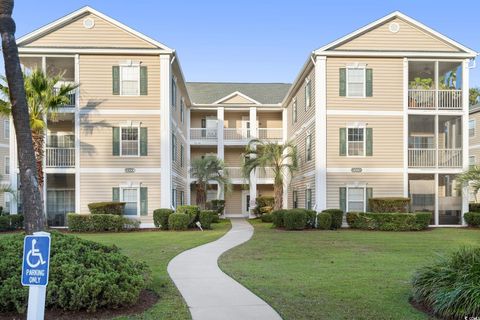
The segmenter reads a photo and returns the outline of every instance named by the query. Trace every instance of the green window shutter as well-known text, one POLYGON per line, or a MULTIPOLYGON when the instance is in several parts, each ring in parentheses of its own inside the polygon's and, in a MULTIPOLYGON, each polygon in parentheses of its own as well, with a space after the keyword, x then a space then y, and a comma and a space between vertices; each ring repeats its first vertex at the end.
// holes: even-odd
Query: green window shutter
POLYGON ((371 128, 366 128, 366 156, 372 156, 373 154, 373 129, 371 128))
POLYGON ((339 95, 342 96, 346 96, 346 68, 340 68, 339 71, 339 95))
POLYGON ((366 212, 369 212, 370 211, 370 207, 369 200, 370 199, 373 197, 373 188, 366 188, 366 212))
POLYGON ((119 156, 120 154, 120 128, 118 127, 113 127, 112 138, 112 154, 115 156, 119 156))
POLYGON ((347 188, 345 187, 340 187, 339 190, 339 205, 340 209, 344 212, 346 212, 346 198, 347 188))
POLYGON ((140 127, 140 155, 143 156, 147 156, 148 152, 148 135, 147 128, 142 127, 141 129, 140 127))
POLYGON ((371 97, 373 94, 373 73, 372 69, 366 69, 366 95, 367 97, 371 97))
POLYGON ((140 69, 140 95, 147 95, 148 93, 148 78, 147 67, 145 66, 141 66, 140 69))
POLYGON ((146 187, 140 187, 140 214, 143 215, 147 215, 148 213, 148 188, 146 187))
POLYGON ((342 156, 346 156, 346 128, 340 128, 339 131, 339 151, 339 155, 342 156))
POLYGON ((112 190, 112 201, 120 201, 120 189, 117 187, 113 187, 112 190))
POLYGON ((119 95, 120 93, 120 67, 118 66, 112 66, 112 94, 115 95, 119 95))

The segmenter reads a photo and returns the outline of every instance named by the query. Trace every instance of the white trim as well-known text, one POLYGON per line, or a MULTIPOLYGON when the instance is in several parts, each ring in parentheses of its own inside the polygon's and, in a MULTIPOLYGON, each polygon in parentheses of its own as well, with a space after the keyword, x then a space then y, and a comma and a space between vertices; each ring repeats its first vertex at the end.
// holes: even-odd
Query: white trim
POLYGON ((305 80, 304 99, 305 103, 304 110, 306 112, 311 108, 312 104, 312 94, 311 79, 308 77, 306 77, 305 80), (307 93, 307 87, 309 89, 308 96, 307 93), (307 96, 308 98, 308 105, 307 102, 307 96))
MULTIPOLYGON (((376 167, 374 168, 361 168, 362 170, 360 173, 403 173, 404 171, 402 167, 392 168, 385 167, 383 168, 376 167)), ((330 168, 330 167, 326 169, 327 173, 345 173, 358 174, 358 173, 352 172, 352 168, 348 167, 349 168, 330 168)))
MULTIPOLYGON (((212 103, 213 104, 220 104, 225 101, 237 95, 242 97, 252 102, 252 104, 261 105, 261 103, 246 95, 238 91, 236 91, 212 103)), ((240 105, 242 104, 241 102, 240 105)))
POLYGON ((3 122, 4 122, 3 124, 4 128, 3 133, 3 139, 4 139, 8 140, 10 136, 10 123, 9 119, 4 119, 3 122), (9 130, 6 130, 7 129, 9 130))
POLYGON ((163 208, 171 208, 172 177, 171 176, 172 167, 171 154, 171 133, 172 131, 170 118, 171 110, 171 83, 172 69, 169 56, 162 55, 159 57, 160 61, 160 106, 159 111, 161 111, 162 116, 160 116, 160 126, 161 130, 164 134, 160 134, 161 177, 160 181, 161 197, 160 206, 163 208))
POLYGON ((125 170, 127 168, 123 167, 116 168, 114 167, 84 167, 79 170, 82 173, 123 173, 125 174, 134 176, 136 174, 161 174, 162 170, 161 169, 163 168, 159 167, 134 167, 135 171, 134 173, 126 173, 125 170))
MULTIPOLYGON (((119 185, 119 198, 121 202, 125 202, 124 199, 123 191, 126 190, 136 190, 137 197, 136 201, 137 211, 136 217, 140 217, 141 206, 140 193, 140 184, 130 184, 130 183, 126 185, 122 184, 119 185)), ((125 217, 133 217, 133 215, 125 215, 125 217)))
MULTIPOLYGON (((346 184, 346 202, 345 204, 346 212, 350 212, 349 203, 349 189, 363 189, 363 212, 367 211, 366 210, 367 202, 367 184, 365 183, 358 182, 356 183, 350 183, 346 184)), ((357 202, 361 202, 359 201, 354 201, 357 202)))
POLYGON ((413 57, 432 57, 455 58, 472 58, 476 57, 476 53, 475 55, 467 53, 459 53, 451 52, 453 53, 439 52, 420 52, 386 51, 381 52, 377 51, 326 51, 319 53, 324 56, 356 57, 360 56, 365 57, 413 57))
MULTIPOLYGON (((195 110, 211 110, 209 111, 216 110, 218 106, 219 107, 224 107, 226 111, 248 111, 251 105, 247 104, 245 106, 241 106, 232 104, 225 104, 225 103, 213 105, 211 104, 199 104, 193 103, 190 107, 190 109, 195 110)), ((262 104, 260 105, 256 105, 259 111, 278 111, 283 110, 284 106, 280 104, 262 104)))
MULTIPOLYGON (((469 60, 465 59, 462 64, 462 104, 463 108, 462 125, 463 130, 462 131, 463 138, 462 141, 463 170, 464 171, 469 170, 469 130, 465 130, 465 128, 468 128, 469 114, 469 60)), ((465 213, 469 211, 469 189, 467 184, 464 184, 462 191, 462 201, 461 224, 465 225, 466 223, 463 217, 465 213)))
POLYGON ((361 98, 366 98, 366 65, 361 65, 357 63, 355 66, 351 65, 346 67, 346 93, 345 97, 348 98, 354 98, 352 99, 361 98), (355 70, 355 69, 364 71, 363 72, 363 94, 360 96, 350 96, 349 93, 349 71, 351 70, 355 70))
MULTIPOLYGON (((348 124, 346 128, 346 157, 353 158, 361 158, 366 157, 366 124, 359 123, 355 123, 353 124, 348 124), (362 129, 363 143, 363 154, 359 155, 350 155, 349 152, 349 129, 362 129)), ((358 141, 351 141, 354 142, 360 142, 358 141)))
POLYGON ((477 145, 470 145, 469 148, 470 150, 479 149, 480 148, 480 144, 475 144, 477 145))
POLYGON ((36 54, 44 53, 63 54, 101 54, 110 55, 115 54, 124 55, 128 54, 149 55, 155 55, 155 56, 164 54, 169 55, 175 51, 167 51, 159 49, 145 49, 123 48, 78 48, 74 47, 70 48, 43 47, 19 47, 18 49, 19 53, 23 54, 27 54, 31 53, 36 54))
POLYGON ((97 16, 102 19, 103 19, 125 31, 141 39, 150 44, 167 51, 174 51, 165 45, 141 33, 106 15, 88 6, 85 6, 69 14, 46 25, 19 38, 17 41, 18 46, 22 46, 26 42, 33 40, 42 36, 49 33, 49 32, 69 23, 78 17, 84 14, 89 13, 97 16))
POLYGON ((403 197, 409 197, 408 186, 408 130, 409 132, 408 123, 409 119, 408 100, 408 81, 409 65, 409 61, 407 58, 403 58, 403 76, 402 83, 403 89, 402 93, 403 121, 403 174, 403 197))
MULTIPOLYGON (((326 111, 327 116, 328 115, 335 115, 356 116, 403 116, 403 111, 388 111, 366 110, 344 110, 346 109, 331 110, 331 109, 326 111)), ((387 108, 389 107, 384 107, 387 108)), ((430 113, 431 115, 431 110, 430 113)))
POLYGON ((317 56, 314 70, 315 74, 315 115, 311 120, 306 123, 308 125, 312 120, 315 125, 315 169, 313 173, 315 181, 315 197, 314 202, 315 210, 319 211, 327 208, 327 152, 326 148, 327 142, 327 97, 326 93, 327 81, 326 70, 327 58, 324 56, 317 56))
POLYGON ((132 62, 130 59, 130 61, 119 63, 119 96, 135 97, 140 96, 140 63, 136 62, 132 62), (137 89, 137 93, 135 94, 124 94, 123 91, 123 78, 122 73, 123 75, 122 69, 124 68, 135 68, 138 70, 137 89))
POLYGON ((472 57, 476 56, 478 54, 476 52, 447 37, 416 20, 398 11, 397 11, 385 16, 369 24, 326 45, 314 51, 315 54, 325 54, 324 50, 325 51, 331 49, 331 48, 346 42, 349 40, 374 28, 393 18, 399 18, 405 20, 410 23, 437 37, 451 45, 460 49, 464 51, 472 57))
MULTIPOLYGON (((141 157, 140 156, 140 139, 141 141, 140 132, 140 124, 138 123, 132 123, 132 121, 129 125, 127 124, 121 124, 119 128, 120 132, 119 133, 119 156, 123 158, 141 157), (123 155, 123 147, 122 130, 124 129, 136 129, 137 133, 137 154, 133 155, 123 155)), ((133 141, 131 140, 125 140, 128 141, 133 141)))
POLYGON ((0 148, 9 148, 10 147, 9 144, 6 144, 0 143, 0 148))
MULTIPOLYGON (((80 201, 81 196, 80 169, 80 155, 81 151, 80 130, 80 112, 79 108, 80 104, 80 90, 77 86, 75 97, 75 109, 74 120, 75 142, 75 212, 81 212, 81 199, 80 201)), ((75 63, 75 83, 80 83, 80 65, 79 54, 76 54, 74 59, 75 63)))

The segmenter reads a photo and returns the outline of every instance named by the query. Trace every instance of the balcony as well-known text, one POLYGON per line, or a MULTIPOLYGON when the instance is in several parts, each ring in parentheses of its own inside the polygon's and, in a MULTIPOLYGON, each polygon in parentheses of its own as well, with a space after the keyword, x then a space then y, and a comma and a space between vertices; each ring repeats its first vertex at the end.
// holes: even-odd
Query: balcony
POLYGON ((224 128, 224 140, 227 141, 240 141, 247 142, 252 138, 251 135, 251 130, 247 128, 224 128))
POLYGON ((283 129, 281 128, 259 128, 258 131, 258 137, 260 140, 264 140, 274 142, 281 142, 283 139, 283 129))
POLYGON ((70 168, 75 167, 75 148, 46 147, 46 168, 70 168))
POLYGON ((216 143, 217 141, 217 129, 205 128, 191 128, 190 131, 190 139, 192 140, 196 140, 206 142, 216 143))
POLYGON ((409 89, 408 94, 408 107, 411 109, 421 109, 444 110, 462 110, 462 90, 447 90, 413 89, 409 89))
POLYGON ((447 149, 417 148, 408 148, 408 166, 411 168, 460 168, 463 166, 463 162, 462 149, 447 149))
MULTIPOLYGON (((75 107, 76 95, 75 91, 73 91, 68 94, 68 99, 69 101, 65 104, 61 106, 63 107, 75 107)), ((54 88, 54 92, 55 94, 58 93, 59 89, 60 88, 54 88)))
MULTIPOLYGON (((252 130, 247 128, 224 128, 224 141, 228 144, 245 144, 255 137, 252 136, 252 130)), ((190 138, 193 144, 216 144, 218 139, 216 129, 196 128, 190 128, 190 138)), ((281 142, 283 139, 283 128, 259 128, 256 136, 261 140, 276 142, 281 142)))

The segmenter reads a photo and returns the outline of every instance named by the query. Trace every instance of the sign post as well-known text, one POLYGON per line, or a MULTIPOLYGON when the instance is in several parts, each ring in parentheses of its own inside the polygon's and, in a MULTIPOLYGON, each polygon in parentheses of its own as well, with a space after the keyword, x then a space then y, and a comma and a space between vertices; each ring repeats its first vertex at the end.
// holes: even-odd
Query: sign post
POLYGON ((48 283, 50 250, 50 234, 46 232, 36 232, 32 235, 27 235, 24 239, 24 244, 22 268, 22 277, 21 281, 23 286, 29 286, 29 294, 28 303, 27 320, 43 320, 44 318, 46 291, 46 287, 48 283))

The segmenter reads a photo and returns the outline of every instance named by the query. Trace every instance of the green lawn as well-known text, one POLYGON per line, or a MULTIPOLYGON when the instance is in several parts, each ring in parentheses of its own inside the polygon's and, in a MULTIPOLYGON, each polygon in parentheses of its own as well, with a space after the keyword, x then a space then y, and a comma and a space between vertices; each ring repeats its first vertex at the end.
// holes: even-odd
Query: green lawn
POLYGON ((221 223, 212 225, 213 230, 201 232, 195 231, 176 232, 168 231, 142 232, 114 233, 92 234, 76 234, 83 238, 99 242, 105 244, 114 244, 121 248, 123 252, 132 258, 138 260, 142 260, 149 264, 152 271, 152 283, 151 288, 157 292, 160 298, 157 304, 152 308, 143 314, 136 317, 131 317, 134 319, 191 319, 191 317, 186 304, 167 273, 167 266, 169 261, 178 254, 188 249, 213 241, 220 237, 230 229, 230 221, 222 221, 221 223))
POLYGON ((444 228, 421 232, 374 232, 350 230, 330 231, 313 231, 289 232, 272 229, 270 224, 254 221, 255 233, 252 240, 224 254, 219 263, 222 269, 261 297, 275 308, 284 319, 428 319, 425 315, 412 308, 408 302, 410 286, 409 282, 413 272, 418 267, 429 263, 439 254, 444 254, 462 247, 480 244, 480 231, 469 229, 444 228))

